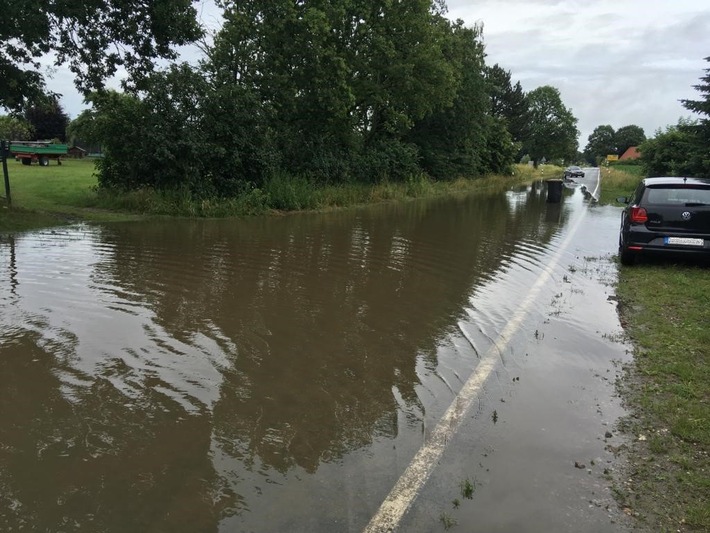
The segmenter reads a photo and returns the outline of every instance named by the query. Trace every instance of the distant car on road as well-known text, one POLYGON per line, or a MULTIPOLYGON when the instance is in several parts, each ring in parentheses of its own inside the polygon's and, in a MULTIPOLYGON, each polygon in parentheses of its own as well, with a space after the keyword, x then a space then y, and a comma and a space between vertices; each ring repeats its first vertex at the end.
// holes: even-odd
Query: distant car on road
POLYGON ((627 205, 622 213, 619 240, 619 260, 624 265, 632 265, 640 254, 652 254, 683 255, 690 254, 710 258, 710 179, 704 178, 676 177, 657 177, 643 179, 631 197, 620 197, 616 200, 627 205))
POLYGON ((566 178, 579 177, 584 177, 585 175, 584 171, 578 166, 569 166, 571 167, 567 167, 564 171, 564 177, 566 178))

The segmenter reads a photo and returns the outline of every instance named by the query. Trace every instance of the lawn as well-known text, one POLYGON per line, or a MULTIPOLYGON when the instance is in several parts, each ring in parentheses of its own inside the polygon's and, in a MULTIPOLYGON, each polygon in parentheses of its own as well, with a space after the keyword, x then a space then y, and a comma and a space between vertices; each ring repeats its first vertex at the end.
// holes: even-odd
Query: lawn
POLYGON ((10 178, 13 206, 23 209, 52 212, 66 212, 77 208, 94 206, 96 199, 96 188, 97 182, 94 174, 94 161, 89 159, 65 159, 60 166, 54 160, 47 167, 42 167, 36 164, 32 165, 24 165, 17 161, 10 160, 7 164, 10 178))
MULTIPOLYGON (((98 196, 96 192, 97 180, 94 174, 94 161, 90 159, 65 159, 60 166, 53 160, 49 166, 25 165, 18 161, 11 160, 7 162, 12 202, 12 208, 8 209, 4 204, 0 210, 0 231, 17 231, 54 225, 76 220, 91 221, 131 220, 137 216, 97 209, 98 203, 98 196)), ((4 197, 4 186, 1 193, 4 197)))
POLYGON ((47 168, 36 165, 26 166, 14 161, 8 162, 13 204, 13 208, 0 207, 0 231, 17 231, 54 225, 68 221, 80 220, 94 222, 144 219, 150 216, 211 217, 235 217, 303 210, 327 210, 365 204, 458 194, 466 194, 479 190, 498 190, 560 173, 561 169, 549 165, 535 169, 526 165, 516 165, 514 175, 494 176, 472 179, 461 178, 448 181, 432 181, 423 174, 406 181, 393 183, 385 181, 373 184, 355 184, 343 183, 327 186, 319 185, 299 176, 270 176, 259 188, 247 189, 241 196, 204 198, 192 196, 189 190, 183 189, 160 191, 148 187, 130 191, 105 190, 98 192, 93 160, 66 159, 61 166, 53 162, 47 168))

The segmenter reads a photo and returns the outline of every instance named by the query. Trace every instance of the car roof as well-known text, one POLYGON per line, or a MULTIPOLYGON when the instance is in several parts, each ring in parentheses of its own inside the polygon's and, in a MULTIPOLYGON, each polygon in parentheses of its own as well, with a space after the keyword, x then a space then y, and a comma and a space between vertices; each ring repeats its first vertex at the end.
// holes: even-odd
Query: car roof
POLYGON ((641 181, 647 187, 663 186, 684 184, 687 185, 699 185, 710 186, 710 179, 704 178, 665 176, 667 177, 658 177, 646 178, 641 181))

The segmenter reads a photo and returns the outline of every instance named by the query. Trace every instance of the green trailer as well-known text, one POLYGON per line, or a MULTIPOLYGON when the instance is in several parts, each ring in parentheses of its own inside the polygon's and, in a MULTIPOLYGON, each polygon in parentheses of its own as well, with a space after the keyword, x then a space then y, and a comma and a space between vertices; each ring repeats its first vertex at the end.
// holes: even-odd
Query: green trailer
POLYGON ((68 146, 65 144, 55 144, 48 142, 36 142, 14 141, 10 143, 10 152, 15 159, 20 161, 25 165, 30 165, 36 161, 40 166, 48 166, 51 160, 56 160, 59 165, 61 165, 62 158, 68 154, 68 146))

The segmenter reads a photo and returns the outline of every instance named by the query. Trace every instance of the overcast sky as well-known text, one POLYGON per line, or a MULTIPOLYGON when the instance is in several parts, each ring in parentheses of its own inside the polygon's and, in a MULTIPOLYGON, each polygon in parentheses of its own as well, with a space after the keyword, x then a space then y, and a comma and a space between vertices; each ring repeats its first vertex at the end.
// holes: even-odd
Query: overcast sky
MULTIPOLYGON (((578 120, 580 151, 586 146, 589 135, 597 126, 609 124, 615 129, 632 124, 642 127, 648 137, 652 137, 658 129, 677 124, 679 118, 692 116, 678 100, 701 98, 700 93, 693 88, 710 64, 703 59, 710 55, 710 0, 448 0, 450 19, 461 19, 469 26, 482 22, 488 65, 498 64, 510 72, 513 83, 519 80, 526 93, 545 84, 559 89, 564 104, 578 120)), ((68 75, 58 70, 49 86, 64 95, 62 102, 65 111, 73 118, 84 108, 81 97, 72 90, 68 75)), ((208 0, 199 8, 205 25, 214 28, 218 22, 208 0)))
POLYGON ((519 81, 526 92, 546 84, 559 89, 564 104, 578 120, 580 150, 586 146, 589 136, 597 126, 609 124, 615 129, 632 124, 642 127, 648 137, 654 136, 657 129, 677 124, 679 118, 692 116, 678 100, 683 99, 700 99, 701 95, 694 87, 710 64, 703 59, 710 56, 710 0, 448 0, 449 16, 453 19, 462 19, 468 26, 481 21, 489 66, 497 63, 510 72, 513 82, 519 81))

